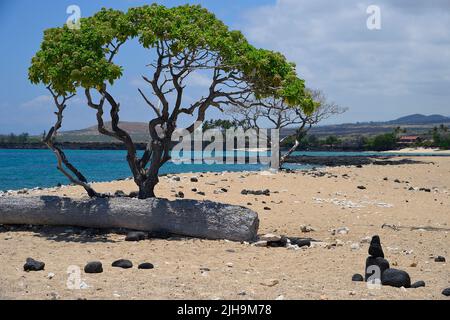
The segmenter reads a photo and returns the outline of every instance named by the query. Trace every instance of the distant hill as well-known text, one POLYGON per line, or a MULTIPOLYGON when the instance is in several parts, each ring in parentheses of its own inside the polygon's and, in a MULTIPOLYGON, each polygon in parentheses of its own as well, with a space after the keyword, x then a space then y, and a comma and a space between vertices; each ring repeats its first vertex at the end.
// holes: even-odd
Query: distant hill
MULTIPOLYGON (((98 133, 97 127, 96 125, 81 130, 65 131, 61 132, 58 137, 58 141, 71 142, 117 142, 115 139, 102 135, 98 133)), ((133 139, 137 142, 146 142, 148 135, 148 123, 140 122, 128 122, 122 121, 120 123, 120 127, 131 135, 133 139)), ((107 129, 111 130, 111 122, 106 122, 105 125, 107 129)))
POLYGON ((405 124, 433 124, 450 122, 450 117, 446 117, 441 115, 430 115, 428 116, 420 114, 414 114, 408 116, 402 117, 395 120, 389 121, 387 122, 390 124, 400 124, 398 125, 405 124))
MULTIPOLYGON (((413 114, 390 121, 382 122, 349 123, 345 124, 331 125, 313 127, 310 133, 319 136, 327 136, 331 135, 342 136, 374 135, 393 131, 396 127, 400 126, 407 131, 408 134, 422 134, 427 132, 435 126, 442 124, 450 125, 450 117, 446 117, 441 115, 431 115, 413 114)), ((67 142, 112 142, 116 140, 102 135, 97 132, 97 126, 92 126, 85 129, 72 131, 62 131, 57 140, 67 142)), ((119 126, 130 133, 133 138, 136 142, 145 142, 148 137, 148 124, 141 122, 121 122, 119 126)), ((283 137, 287 135, 292 134, 294 129, 283 129, 280 135, 283 137)), ((112 124, 108 122, 104 124, 110 129, 112 124)))

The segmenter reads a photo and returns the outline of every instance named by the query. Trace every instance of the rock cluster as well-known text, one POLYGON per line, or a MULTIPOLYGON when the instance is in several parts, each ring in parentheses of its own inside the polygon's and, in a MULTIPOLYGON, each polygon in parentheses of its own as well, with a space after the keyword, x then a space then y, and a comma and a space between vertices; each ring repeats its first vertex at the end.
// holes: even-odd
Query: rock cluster
POLYGON ((288 249, 295 250, 299 249, 303 247, 310 247, 312 242, 316 242, 316 240, 308 238, 288 237, 284 236, 280 236, 272 234, 265 234, 267 235, 260 236, 257 242, 253 243, 254 246, 259 247, 266 247, 279 248, 283 247, 288 249))
MULTIPOLYGON (((97 261, 94 261, 87 263, 85 267, 84 268, 84 272, 86 273, 93 274, 102 273, 103 271, 103 267, 101 262, 97 261)), ((125 269, 129 269, 133 267, 133 263, 129 260, 124 259, 120 259, 112 263, 112 267, 120 268, 125 269)), ((139 264, 138 269, 153 269, 154 265, 150 263, 146 262, 139 264)))
POLYGON ((242 195, 261 195, 270 196, 270 191, 269 189, 261 190, 251 190, 243 189, 241 192, 242 195))
MULTIPOLYGON (((381 243, 379 236, 376 235, 372 237, 368 251, 369 255, 367 259, 366 258, 365 274, 364 280, 367 282, 400 288, 402 287, 407 288, 417 288, 425 286, 425 282, 421 281, 411 284, 411 279, 408 273, 402 270, 391 268, 389 262, 385 258, 381 243)), ((352 281, 362 281, 362 277, 357 274, 352 277, 352 281)))

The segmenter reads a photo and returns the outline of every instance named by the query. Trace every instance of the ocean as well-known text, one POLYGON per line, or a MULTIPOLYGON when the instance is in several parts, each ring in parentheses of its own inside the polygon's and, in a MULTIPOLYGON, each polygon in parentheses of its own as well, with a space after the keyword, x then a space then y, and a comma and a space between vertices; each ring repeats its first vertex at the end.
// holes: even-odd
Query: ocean
MULTIPOLYGON (((57 170, 55 155, 49 150, 30 150, 0 149, 0 190, 13 190, 25 188, 44 187, 52 187, 58 184, 69 184, 68 179, 57 170)), ((90 181, 110 181, 130 177, 131 173, 125 159, 127 152, 120 150, 66 150, 65 152, 68 158, 85 176, 90 181)), ((176 164, 168 161, 160 170, 160 174, 170 174, 194 172, 217 172, 230 171, 234 172, 263 170, 268 168, 268 165, 255 164, 176 164)), ((383 153, 371 152, 297 152, 293 155, 328 156, 354 156, 383 155, 383 153)), ((292 169, 305 170, 313 167, 309 165, 290 164, 285 166, 292 169)))

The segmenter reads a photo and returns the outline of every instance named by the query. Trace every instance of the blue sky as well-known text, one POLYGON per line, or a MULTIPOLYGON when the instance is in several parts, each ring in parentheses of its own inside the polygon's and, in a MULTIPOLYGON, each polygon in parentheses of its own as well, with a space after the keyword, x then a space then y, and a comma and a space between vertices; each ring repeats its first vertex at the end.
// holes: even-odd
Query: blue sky
MULTIPOLYGON (((330 100, 350 109, 347 113, 328 122, 343 122, 387 120, 411 113, 439 113, 450 116, 450 0, 423 1, 417 0, 374 0, 370 1, 358 0, 227 0, 185 1, 156 1, 161 4, 172 6, 187 3, 198 3, 209 9, 232 28, 242 30, 253 45, 280 51, 297 64, 299 74, 311 88, 322 89, 330 100), (366 28, 367 15, 366 10, 369 4, 377 4, 381 8, 382 30, 371 31, 366 28)), ((53 120, 53 107, 44 87, 30 84, 27 79, 27 71, 31 58, 38 49, 44 29, 64 24, 68 16, 66 9, 69 5, 76 4, 81 8, 82 17, 91 15, 102 7, 111 7, 122 10, 152 2, 132 0, 96 1, 72 0, 36 1, 26 0, 8 1, 0 0, 0 38, 2 42, 0 65, 0 133, 23 132, 39 133, 49 128, 53 120)), ((151 113, 138 96, 137 88, 142 86, 141 75, 148 71, 145 66, 149 61, 148 53, 131 43, 121 53, 118 61, 126 70, 124 77, 115 85, 114 92, 122 104, 122 120, 135 121, 144 121, 151 118, 151 113)), ((78 129, 94 124, 95 118, 81 97, 74 100, 65 117, 64 129, 78 129)), ((189 96, 201 95, 204 79, 198 77, 194 79, 189 96)), ((224 117, 213 110, 209 117, 224 117)))

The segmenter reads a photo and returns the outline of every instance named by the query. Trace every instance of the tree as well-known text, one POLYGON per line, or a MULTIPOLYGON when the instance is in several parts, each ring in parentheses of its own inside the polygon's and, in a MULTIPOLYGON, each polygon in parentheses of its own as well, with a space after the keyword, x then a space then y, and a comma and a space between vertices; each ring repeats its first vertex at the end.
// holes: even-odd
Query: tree
POLYGON ((396 135, 395 132, 393 133, 388 133, 375 136, 373 139, 369 140, 368 144, 368 148, 371 150, 376 151, 380 151, 391 150, 395 148, 397 144, 397 140, 398 140, 396 135))
POLYGON ((267 122, 271 124, 273 128, 280 130, 289 127, 296 128, 294 133, 282 139, 281 143, 287 140, 293 141, 293 145, 280 159, 280 168, 286 160, 300 145, 302 141, 313 126, 330 117, 345 112, 345 109, 332 102, 328 102, 324 94, 318 90, 305 90, 305 93, 297 103, 292 105, 286 102, 283 98, 271 97, 263 99, 256 99, 250 103, 243 105, 232 106, 228 112, 236 122, 242 123, 245 129, 254 128, 260 130, 267 122))
POLYGON ((328 136, 325 140, 325 144, 330 146, 332 148, 336 145, 341 142, 336 136, 332 135, 330 136, 328 136))
POLYGON ((304 82, 297 77, 294 64, 288 62, 281 54, 252 47, 240 32, 230 30, 212 14, 199 6, 182 6, 170 8, 155 4, 131 9, 126 14, 120 11, 103 9, 92 17, 81 19, 81 29, 71 30, 67 26, 45 30, 42 47, 33 59, 28 78, 34 83, 44 83, 53 96, 57 107, 57 123, 47 135, 46 143, 57 155, 59 168, 71 181, 84 187, 90 196, 101 196, 92 189, 78 170, 71 165, 60 148, 55 148, 53 141, 62 123, 62 115, 67 103, 79 89, 83 89, 88 105, 96 111, 97 126, 100 133, 121 141, 127 148, 127 161, 139 190, 139 199, 155 197, 154 189, 158 181, 159 168, 170 160, 171 138, 177 128, 177 120, 182 115, 193 116, 195 120, 186 130, 191 134, 205 119, 207 111, 211 106, 223 111, 223 106, 243 104, 252 96, 262 97, 275 96, 283 99, 289 105, 294 105, 303 99, 304 82), (137 149, 130 135, 120 127, 120 103, 113 97, 110 88, 122 74, 122 68, 113 62, 122 47, 129 39, 137 38, 142 46, 150 51, 149 57, 156 57, 148 64, 150 71, 142 77, 161 108, 149 96, 142 87, 138 91, 155 116, 148 122, 149 132, 148 145, 141 158, 137 156, 137 149), (183 95, 186 83, 194 72, 208 73, 211 81, 207 94, 187 106, 183 95), (104 115, 106 106, 109 106, 112 123, 111 130, 105 126, 104 115))

